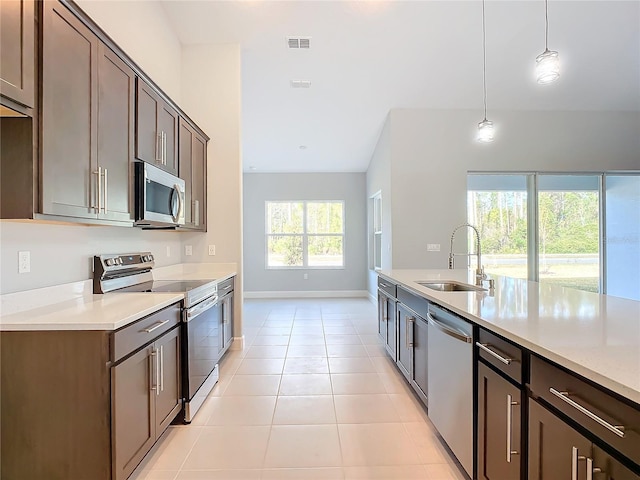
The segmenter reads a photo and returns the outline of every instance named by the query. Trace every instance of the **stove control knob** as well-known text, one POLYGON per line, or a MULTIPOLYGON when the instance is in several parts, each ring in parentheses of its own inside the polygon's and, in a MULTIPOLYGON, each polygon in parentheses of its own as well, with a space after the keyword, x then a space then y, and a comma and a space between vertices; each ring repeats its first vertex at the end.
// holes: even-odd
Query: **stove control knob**
POLYGON ((144 255, 143 254, 142 259, 144 262, 148 262, 149 261, 149 257, 148 255, 144 255))
POLYGON ((105 263, 107 266, 111 266, 115 264, 114 260, 110 258, 105 260, 105 263))
POLYGON ((118 265, 122 265, 123 263, 123 261, 121 257, 117 257, 115 260, 118 265))
POLYGON ((153 254, 152 256, 151 254, 147 256, 147 260, 149 261, 153 261, 154 259, 153 254))

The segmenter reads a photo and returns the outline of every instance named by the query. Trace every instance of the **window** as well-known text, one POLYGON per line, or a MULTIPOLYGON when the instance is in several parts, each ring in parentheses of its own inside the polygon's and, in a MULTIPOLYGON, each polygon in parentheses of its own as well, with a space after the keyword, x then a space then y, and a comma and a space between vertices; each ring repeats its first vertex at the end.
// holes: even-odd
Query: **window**
POLYGON ((640 271, 637 266, 640 258, 640 176, 637 171, 620 173, 586 174, 571 173, 563 174, 484 174, 476 173, 468 175, 468 221, 479 228, 482 240, 483 258, 487 272, 522 278, 640 300, 640 271))
POLYGON ((381 254, 382 248, 381 244, 382 240, 382 204, 381 193, 377 192, 371 199, 371 210, 372 214, 371 229, 371 257, 370 268, 377 270, 381 270, 381 254))
POLYGON ((344 201, 296 201, 294 202, 266 202, 266 262, 267 268, 344 268, 344 201))

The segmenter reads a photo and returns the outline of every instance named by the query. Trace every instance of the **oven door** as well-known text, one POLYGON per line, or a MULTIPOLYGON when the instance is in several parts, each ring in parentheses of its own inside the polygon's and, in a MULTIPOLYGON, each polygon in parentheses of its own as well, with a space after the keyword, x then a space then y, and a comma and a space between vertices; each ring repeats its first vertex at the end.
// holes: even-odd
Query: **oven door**
POLYGON ((185 182, 181 179, 147 163, 141 162, 135 162, 135 202, 136 226, 153 226, 160 227, 184 225, 185 221, 184 205, 185 197, 185 182))
MULTIPOLYGON (((219 352, 221 316, 221 306, 218 302, 218 296, 213 296, 186 310, 184 320, 184 332, 186 344, 184 350, 186 357, 183 363, 186 367, 184 374, 185 383, 184 388, 186 401, 190 402, 196 395, 198 391, 214 370, 219 360, 219 352)), ((209 393, 205 392, 204 397, 209 393)))

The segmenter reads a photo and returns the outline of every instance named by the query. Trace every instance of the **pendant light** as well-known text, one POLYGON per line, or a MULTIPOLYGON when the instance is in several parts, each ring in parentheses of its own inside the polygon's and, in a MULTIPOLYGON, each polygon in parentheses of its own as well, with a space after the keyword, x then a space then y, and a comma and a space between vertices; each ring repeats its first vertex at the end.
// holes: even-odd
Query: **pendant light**
POLYGON ((557 51, 550 51, 548 48, 548 0, 545 0, 545 51, 536 57, 536 71, 537 83, 544 85, 549 84, 557 80, 560 75, 560 65, 557 51))
POLYGON ((486 143, 492 142, 494 138, 494 132, 493 123, 487 119, 487 101, 486 78, 486 43, 485 20, 485 0, 482 0, 482 22, 483 44, 483 89, 484 111, 484 119, 478 125, 477 139, 479 142, 486 143))

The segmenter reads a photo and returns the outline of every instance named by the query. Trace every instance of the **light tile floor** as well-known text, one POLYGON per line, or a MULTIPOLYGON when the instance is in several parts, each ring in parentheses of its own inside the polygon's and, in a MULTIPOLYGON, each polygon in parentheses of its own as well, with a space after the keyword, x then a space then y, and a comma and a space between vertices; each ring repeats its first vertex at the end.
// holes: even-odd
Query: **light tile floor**
POLYGON ((314 299, 310 300, 246 300, 244 307, 245 349, 228 351, 220 365, 220 380, 190 426, 170 426, 133 475, 134 480, 317 480, 388 479, 463 480, 467 478, 443 444, 411 389, 385 353, 377 334, 376 306, 367 299, 314 299))

